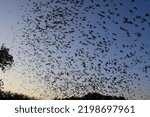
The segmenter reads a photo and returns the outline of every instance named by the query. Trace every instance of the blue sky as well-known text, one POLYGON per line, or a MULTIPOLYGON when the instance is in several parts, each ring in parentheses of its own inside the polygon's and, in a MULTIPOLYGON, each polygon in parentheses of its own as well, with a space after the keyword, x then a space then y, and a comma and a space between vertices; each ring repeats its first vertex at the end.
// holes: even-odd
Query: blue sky
MULTIPOLYGON (((150 99, 150 70, 148 67, 147 72, 143 71, 144 66, 150 66, 150 49, 149 45, 150 43, 149 39, 150 35, 150 16, 145 15, 150 12, 149 5, 150 1, 146 0, 139 0, 132 3, 131 0, 127 0, 120 1, 116 0, 104 2, 103 0, 85 0, 81 6, 70 3, 65 4, 52 2, 48 5, 46 0, 31 0, 30 2, 26 1, 14 0, 13 2, 10 0, 2 0, 0 6, 0 36, 1 34, 0 44, 4 43, 9 48, 11 53, 14 57, 15 62, 13 67, 4 73, 0 73, 5 83, 5 90, 22 93, 39 97, 46 99, 49 98, 59 97, 67 95, 81 95, 88 92, 99 92, 103 94, 124 96, 130 99, 150 99), (122 85, 111 85, 115 76, 117 79, 115 82, 122 80, 122 85), (54 21, 63 21, 66 20, 68 25, 61 24, 54 25, 54 21), (70 15, 53 17, 57 14, 62 12, 65 13, 73 13, 70 15), (128 21, 132 21, 133 24, 123 22, 126 17, 128 21), (127 32, 123 31, 121 27, 129 32, 129 38, 127 32), (46 16, 48 15, 52 18, 48 20, 46 16), (140 38, 135 34, 141 33, 140 38), (124 68, 125 64, 129 66, 129 68, 124 68), (121 73, 124 69, 127 73, 121 73), (88 82, 92 78, 92 84, 88 82), (65 12, 63 11, 66 7, 68 8, 65 12), (129 83, 123 85, 124 81, 129 83), (36 25, 39 19, 40 24, 36 25), (61 9, 57 12, 57 7, 61 9), (38 18, 43 14, 43 18, 38 18), (38 5, 41 11, 38 11, 38 5), (49 26, 54 26, 54 29, 53 29, 49 26), (66 44, 70 45, 71 47, 66 46, 66 44), (73 21, 67 21, 72 19, 73 17, 73 21), (74 31, 71 33, 67 33, 70 31, 74 31), (93 87, 97 87, 94 91, 93 87), (128 93, 127 89, 131 89, 128 93), (115 71, 115 68, 120 70, 115 71), (81 87, 85 88, 83 91, 81 87), (33 2, 37 3, 36 6, 33 2), (139 15, 142 18, 138 18, 139 15), (47 20, 47 24, 44 21, 47 20), (42 31, 38 30, 41 28, 42 31), (85 64, 85 68, 83 64, 85 64)), ((62 2, 66 3, 65 0, 62 2)))

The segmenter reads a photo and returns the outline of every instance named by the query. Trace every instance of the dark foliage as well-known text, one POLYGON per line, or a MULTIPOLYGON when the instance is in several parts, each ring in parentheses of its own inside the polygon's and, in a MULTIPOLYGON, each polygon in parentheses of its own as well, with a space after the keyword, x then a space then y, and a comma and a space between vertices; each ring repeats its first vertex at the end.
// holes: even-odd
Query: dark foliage
MULTIPOLYGON (((4 71, 12 66, 13 62, 14 62, 13 57, 13 56, 9 54, 9 50, 10 49, 6 48, 3 44, 0 49, 0 67, 2 71, 4 71)), ((0 93, 2 91, 4 84, 3 80, 1 78, 0 80, 0 93)))
MULTIPOLYGON (((60 99, 54 99, 57 100, 127 100, 123 97, 109 96, 102 95, 97 93, 89 93, 84 96, 80 97, 74 97, 74 96, 72 97, 60 99)), ((14 93, 9 92, 11 91, 6 92, 2 91, 0 93, 0 100, 35 100, 35 99, 34 97, 30 97, 26 95, 14 93)))
POLYGON ((9 90, 8 92, 0 91, 0 100, 32 100, 36 98, 32 98, 25 95, 16 93, 11 93, 9 90))
POLYGON ((9 50, 10 49, 6 48, 3 44, 0 49, 0 67, 2 70, 3 71, 7 68, 11 67, 14 61, 13 58, 13 56, 9 54, 9 50))
POLYGON ((65 98, 62 100, 125 100, 125 98, 123 97, 109 96, 102 95, 97 93, 89 93, 84 96, 82 97, 75 97, 65 98))

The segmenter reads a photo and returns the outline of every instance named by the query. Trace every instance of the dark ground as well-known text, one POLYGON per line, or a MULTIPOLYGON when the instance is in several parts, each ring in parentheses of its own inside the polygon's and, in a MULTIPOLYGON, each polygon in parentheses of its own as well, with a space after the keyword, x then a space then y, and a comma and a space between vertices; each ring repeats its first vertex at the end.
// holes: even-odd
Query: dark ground
MULTIPOLYGON (((102 95, 97 93, 89 93, 84 96, 82 97, 72 97, 61 99, 57 99, 57 98, 54 100, 125 100, 125 98, 123 97, 109 96, 102 95)), ((25 95, 21 94, 14 93, 8 92, 0 91, 0 100, 33 100, 37 99, 33 97, 29 97, 25 95)))

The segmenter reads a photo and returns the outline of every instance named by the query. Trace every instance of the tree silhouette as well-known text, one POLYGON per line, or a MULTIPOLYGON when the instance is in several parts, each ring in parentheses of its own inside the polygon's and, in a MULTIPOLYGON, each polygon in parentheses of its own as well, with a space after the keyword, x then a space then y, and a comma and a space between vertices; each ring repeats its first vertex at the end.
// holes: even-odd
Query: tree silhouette
POLYGON ((30 99, 34 100, 35 98, 34 97, 30 97, 26 95, 23 94, 13 93, 9 91, 1 91, 0 94, 0 100, 32 100, 30 99))
MULTIPOLYGON (((73 97, 75 96, 71 97, 62 99, 63 100, 125 100, 125 98, 123 97, 109 96, 102 95, 98 93, 89 93, 81 97, 73 97)), ((57 100, 57 99, 56 98, 56 100, 57 100)), ((59 100, 59 99, 58 98, 58 100, 59 100)))
POLYGON ((7 48, 3 45, 2 44, 0 51, 0 67, 2 71, 4 71, 12 66, 13 62, 14 62, 13 57, 13 56, 9 54, 9 49, 7 48))
MULTIPOLYGON (((10 68, 12 65, 14 61, 13 58, 13 56, 9 54, 9 49, 4 46, 4 44, 3 44, 0 49, 0 67, 3 72, 5 72, 5 70, 10 68)), ((1 78, 0 80, 0 91, 2 91, 4 84, 3 80, 1 78)))
MULTIPOLYGON (((0 49, 0 67, 3 72, 11 67, 14 62, 13 57, 9 52, 9 48, 7 48, 3 45, 5 44, 3 44, 0 49)), ((35 98, 31 98, 25 95, 16 93, 13 93, 9 91, 3 91, 4 85, 4 83, 2 79, 0 79, 0 101, 1 99, 4 100, 19 100, 17 99, 26 100, 33 99, 35 98)))

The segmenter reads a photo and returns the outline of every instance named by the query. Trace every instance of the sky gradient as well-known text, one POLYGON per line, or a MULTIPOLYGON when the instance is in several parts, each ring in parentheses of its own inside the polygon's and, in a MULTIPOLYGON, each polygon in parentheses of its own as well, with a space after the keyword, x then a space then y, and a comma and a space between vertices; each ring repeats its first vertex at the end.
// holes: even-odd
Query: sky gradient
POLYGON ((124 0, 120 1, 116 0, 85 0, 82 4, 78 3, 77 4, 64 0, 61 2, 56 2, 59 0, 33 0, 29 1, 21 0, 1 0, 0 7, 0 45, 4 43, 6 47, 10 48, 10 52, 13 56, 15 62, 11 69, 4 72, 6 73, 0 72, 0 78, 4 80, 4 89, 8 91, 16 92, 38 97, 44 99, 51 99, 57 97, 62 97, 76 95, 82 95, 88 92, 98 92, 107 95, 111 95, 124 96, 130 99, 150 99, 150 46, 149 48, 150 42, 149 38, 150 36, 150 10, 149 6, 150 2, 149 0, 135 0, 135 3, 130 0, 124 0), (112 83, 116 83, 120 81, 122 83, 117 85, 112 83))

